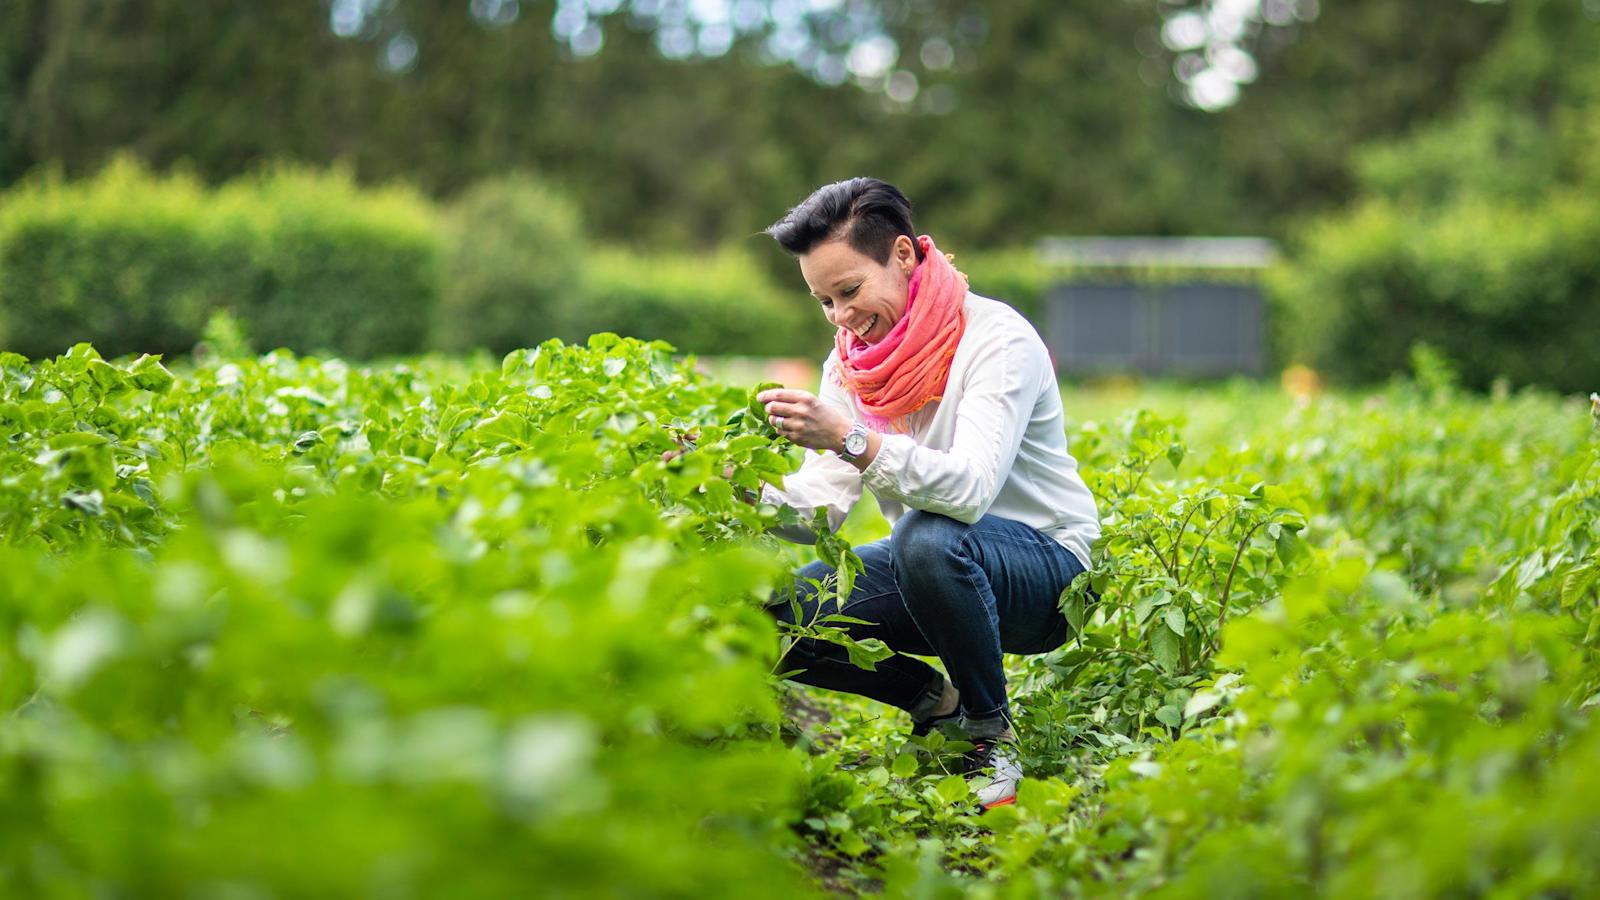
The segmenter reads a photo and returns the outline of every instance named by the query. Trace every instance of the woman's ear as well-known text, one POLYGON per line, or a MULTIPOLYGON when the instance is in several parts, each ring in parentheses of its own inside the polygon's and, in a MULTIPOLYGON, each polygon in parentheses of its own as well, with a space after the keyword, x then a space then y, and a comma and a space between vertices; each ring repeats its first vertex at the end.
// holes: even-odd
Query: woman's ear
POLYGON ((898 235, 895 241, 895 255, 904 277, 908 278, 916 266, 915 245, 911 239, 904 235, 898 235))

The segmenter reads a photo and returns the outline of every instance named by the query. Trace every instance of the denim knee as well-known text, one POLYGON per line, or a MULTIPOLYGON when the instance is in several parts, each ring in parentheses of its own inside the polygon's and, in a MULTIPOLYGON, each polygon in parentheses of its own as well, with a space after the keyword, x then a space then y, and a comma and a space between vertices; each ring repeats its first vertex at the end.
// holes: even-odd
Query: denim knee
POLYGON ((970 527, 950 517, 919 510, 908 510, 892 531, 893 556, 897 572, 903 577, 939 569, 957 552, 970 527))

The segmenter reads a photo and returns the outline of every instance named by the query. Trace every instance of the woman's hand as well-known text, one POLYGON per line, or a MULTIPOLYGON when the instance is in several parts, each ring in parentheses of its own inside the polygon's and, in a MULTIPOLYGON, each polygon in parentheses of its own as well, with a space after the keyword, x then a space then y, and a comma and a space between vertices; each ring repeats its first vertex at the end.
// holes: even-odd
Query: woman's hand
POLYGON ((797 445, 814 450, 839 450, 851 424, 850 420, 835 408, 821 402, 817 397, 803 390, 778 388, 760 392, 755 399, 765 404, 768 420, 781 435, 797 445))

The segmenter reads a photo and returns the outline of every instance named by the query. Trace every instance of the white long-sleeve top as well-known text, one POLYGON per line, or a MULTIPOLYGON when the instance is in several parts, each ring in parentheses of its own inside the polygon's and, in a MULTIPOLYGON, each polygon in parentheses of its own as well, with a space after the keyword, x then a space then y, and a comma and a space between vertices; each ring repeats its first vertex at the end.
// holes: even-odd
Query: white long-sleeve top
MULTIPOLYGON (((969 292, 965 298, 966 328, 958 344, 942 400, 931 402, 910 417, 908 433, 883 433, 880 450, 864 471, 831 453, 806 449, 801 468, 785 477, 783 490, 764 485, 764 501, 793 507, 807 521, 818 507, 826 509, 831 529, 837 530, 867 487, 892 525, 910 508, 941 514, 971 525, 987 513, 1028 524, 1067 547, 1088 570, 1091 544, 1101 533, 1096 501, 1081 477, 1067 444, 1060 394, 1047 349, 1032 324, 1008 304, 969 292)), ((819 399, 835 406, 856 422, 864 418, 855 397, 838 386, 831 371, 838 363, 837 349, 825 359, 819 399)), ((774 532, 791 541, 809 543, 815 538, 806 528, 788 527, 774 532)))

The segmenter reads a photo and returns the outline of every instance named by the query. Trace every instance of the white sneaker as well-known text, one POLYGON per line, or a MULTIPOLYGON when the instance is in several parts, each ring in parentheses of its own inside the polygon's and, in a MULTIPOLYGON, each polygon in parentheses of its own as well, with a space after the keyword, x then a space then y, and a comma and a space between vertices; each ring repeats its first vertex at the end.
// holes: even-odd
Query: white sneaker
POLYGON ((966 754, 968 779, 983 810, 1014 803, 1018 784, 1024 775, 1018 761, 1018 749, 1012 741, 979 738, 972 740, 973 749, 966 754))

